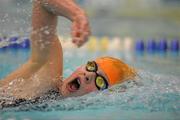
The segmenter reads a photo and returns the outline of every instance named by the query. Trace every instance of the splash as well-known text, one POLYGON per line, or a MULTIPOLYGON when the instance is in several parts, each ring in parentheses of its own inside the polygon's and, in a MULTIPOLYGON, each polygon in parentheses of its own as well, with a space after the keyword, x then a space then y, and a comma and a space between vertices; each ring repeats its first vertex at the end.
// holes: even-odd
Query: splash
POLYGON ((176 111, 176 112, 180 110, 180 106, 178 103, 180 96, 180 88, 178 87, 180 84, 179 78, 175 76, 169 76, 158 74, 153 74, 146 71, 140 71, 139 74, 142 78, 138 78, 134 81, 128 81, 122 84, 118 85, 115 86, 107 90, 98 92, 94 92, 90 94, 84 96, 78 97, 73 97, 64 99, 55 92, 55 93, 48 94, 40 98, 37 102, 27 101, 23 102, 17 106, 12 108, 5 108, 4 111, 69 111, 80 110, 97 109, 101 110, 110 107, 114 107, 123 110, 141 110, 149 112, 172 112, 176 111))

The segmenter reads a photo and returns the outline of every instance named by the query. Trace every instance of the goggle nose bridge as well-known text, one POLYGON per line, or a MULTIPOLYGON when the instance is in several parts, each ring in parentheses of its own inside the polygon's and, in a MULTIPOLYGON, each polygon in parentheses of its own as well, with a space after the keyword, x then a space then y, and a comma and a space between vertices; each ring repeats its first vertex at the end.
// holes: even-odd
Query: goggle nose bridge
POLYGON ((95 61, 88 61, 88 63, 86 65, 86 70, 90 72, 94 72, 96 74, 95 79, 95 83, 96 87, 100 90, 107 89, 108 87, 108 83, 106 79, 105 78, 105 77, 101 76, 103 75, 100 75, 97 73, 98 67, 95 61), (104 87, 100 87, 100 85, 98 85, 97 81, 97 77, 101 77, 105 83, 106 86, 104 87), (94 69, 90 69, 93 68, 94 67, 94 69), (91 65, 92 65, 92 66, 91 67, 91 65))

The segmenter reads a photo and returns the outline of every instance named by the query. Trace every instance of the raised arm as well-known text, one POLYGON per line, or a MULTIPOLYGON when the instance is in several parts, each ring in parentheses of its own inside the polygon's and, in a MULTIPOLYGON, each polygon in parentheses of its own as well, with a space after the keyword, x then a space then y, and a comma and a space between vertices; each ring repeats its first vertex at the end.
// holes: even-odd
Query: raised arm
POLYGON ((89 23, 84 11, 76 4, 75 4, 74 0, 42 0, 41 3, 46 9, 54 14, 59 16, 63 16, 72 21, 72 33, 71 31, 72 37, 72 42, 76 44, 79 47, 83 45, 87 40, 87 39, 90 34, 90 32, 89 23))
POLYGON ((32 49, 30 58, 29 58, 28 62, 23 65, 18 69, 12 73, 7 76, 0 84, 0 86, 4 83, 8 83, 12 80, 19 78, 23 78, 26 79, 32 76, 33 74, 38 72, 43 66, 43 70, 47 69, 53 69, 53 73, 54 71, 52 78, 57 72, 58 76, 62 74, 62 68, 63 64, 62 59, 62 49, 60 44, 58 38, 56 31, 57 21, 57 16, 63 16, 72 21, 72 38, 74 43, 79 47, 86 42, 87 38, 90 33, 89 28, 88 21, 86 17, 84 12, 77 6, 73 0, 34 0, 33 4, 32 21, 31 43, 31 49, 32 49))
MULTIPOLYGON (((74 0, 41 0, 41 2, 42 6, 43 6, 49 11, 56 15, 61 16, 63 16, 71 20, 72 21, 74 21, 76 16, 79 15, 84 15, 84 12, 84 11, 80 9, 77 5, 78 4, 75 4, 74 0)), ((86 16, 82 16, 84 17, 86 16)))

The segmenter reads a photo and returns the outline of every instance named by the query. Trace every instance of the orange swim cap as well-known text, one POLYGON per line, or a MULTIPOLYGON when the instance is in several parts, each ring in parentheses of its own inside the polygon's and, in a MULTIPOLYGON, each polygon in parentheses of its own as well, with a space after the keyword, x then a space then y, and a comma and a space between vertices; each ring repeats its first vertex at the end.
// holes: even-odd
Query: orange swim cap
POLYGON ((100 57, 95 60, 98 65, 99 68, 101 68, 108 78, 109 85, 112 85, 123 82, 124 81, 129 79, 133 79, 135 77, 136 73, 136 71, 132 68, 128 66, 128 65, 124 63, 120 60, 116 58, 110 57, 100 57))

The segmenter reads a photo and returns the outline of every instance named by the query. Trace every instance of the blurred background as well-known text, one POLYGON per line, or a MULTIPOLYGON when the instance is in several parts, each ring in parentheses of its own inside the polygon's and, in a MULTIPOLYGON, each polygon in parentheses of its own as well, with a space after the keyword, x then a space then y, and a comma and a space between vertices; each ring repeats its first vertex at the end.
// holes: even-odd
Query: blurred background
MULTIPOLYGON (((0 120, 17 120, 15 119, 34 120, 41 119, 50 120, 63 119, 61 120, 73 119, 82 120, 86 119, 93 120, 104 120, 108 119, 113 120, 125 119, 129 120, 133 119, 140 120, 148 117, 153 120, 165 119, 166 120, 180 120, 180 108, 179 104, 180 98, 180 47, 180 0, 74 0, 87 12, 92 30, 92 36, 90 38, 89 42, 82 47, 80 49, 74 46, 69 38, 70 34, 71 22, 65 18, 59 16, 58 31, 59 35, 62 36, 61 43, 62 43, 64 59, 64 70, 63 77, 65 78, 75 70, 78 66, 96 58, 100 56, 110 56, 120 58, 131 66, 137 69, 138 74, 137 79, 137 83, 122 85, 122 93, 120 86, 119 88, 98 94, 92 94, 89 96, 77 97, 73 99, 64 99, 61 101, 51 100, 51 95, 48 101, 44 100, 36 104, 18 104, 23 106, 14 107, 3 111, 0 105, 0 120)), ((29 39, 31 28, 31 20, 32 0, 0 0, 0 79, 3 78, 27 61, 31 53, 29 39)), ((43 44, 39 47, 43 49, 45 44, 43 44)))
MULTIPOLYGON (((92 35, 100 37, 102 36, 115 37, 115 36, 120 37, 125 37, 130 36, 134 38, 160 38, 164 37, 172 39, 173 38, 180 38, 180 0, 76 0, 81 7, 86 11, 89 17, 90 22, 92 30, 92 35)), ((0 36, 11 36, 13 35, 28 36, 31 29, 30 25, 31 23, 31 14, 32 0, 0 0, 0 36)), ((70 28, 71 22, 61 17, 59 19, 58 31, 60 35, 66 36, 70 36, 70 28)))

